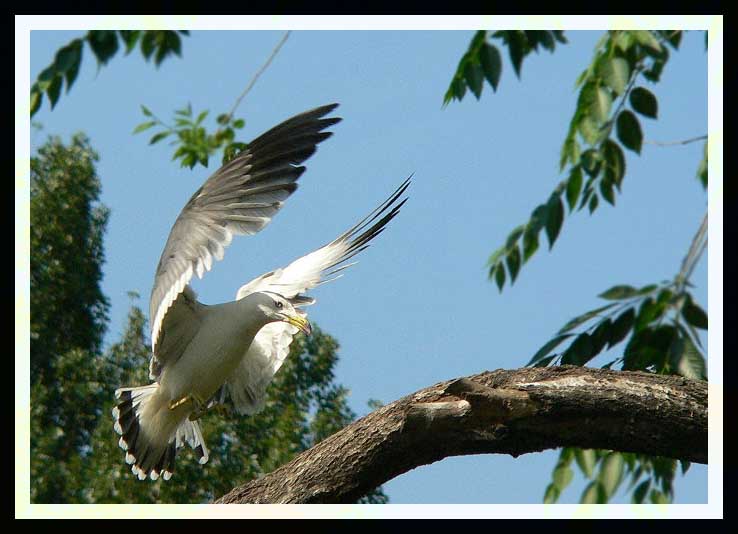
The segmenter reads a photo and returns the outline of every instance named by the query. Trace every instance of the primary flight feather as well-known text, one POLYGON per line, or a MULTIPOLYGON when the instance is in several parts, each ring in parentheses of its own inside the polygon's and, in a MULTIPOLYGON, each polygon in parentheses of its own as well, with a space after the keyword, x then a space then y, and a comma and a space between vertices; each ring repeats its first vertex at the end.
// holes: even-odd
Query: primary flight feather
POLYGON ((309 335, 312 329, 302 308, 315 302, 304 291, 341 276, 340 271, 353 264, 347 261, 366 248, 396 214, 407 199, 401 199, 410 179, 360 222, 329 243, 285 266, 260 276, 239 288, 234 301, 213 305, 199 303, 189 283, 195 273, 200 277, 212 268, 213 258, 221 260, 234 235, 252 235, 265 227, 297 188, 297 181, 306 168, 299 165, 314 153, 318 144, 333 134, 324 130, 342 119, 324 117, 338 106, 332 103, 297 115, 256 138, 239 155, 215 172, 191 197, 173 225, 157 267, 150 302, 152 356, 149 368, 152 385, 117 389, 118 404, 113 408, 114 428, 120 436, 119 445, 126 451, 125 459, 139 479, 171 478, 177 449, 187 444, 195 450, 201 464, 208 460, 208 452, 197 419, 211 407, 229 400, 238 414, 254 414, 263 408, 267 387, 287 355, 294 335, 300 330, 309 335))

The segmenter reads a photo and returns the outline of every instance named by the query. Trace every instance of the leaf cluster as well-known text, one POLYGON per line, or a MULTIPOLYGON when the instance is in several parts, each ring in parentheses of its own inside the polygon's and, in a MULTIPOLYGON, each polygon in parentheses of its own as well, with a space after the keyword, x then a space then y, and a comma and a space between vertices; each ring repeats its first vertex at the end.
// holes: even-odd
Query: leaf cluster
POLYGON ((170 136, 175 136, 170 145, 178 145, 171 160, 179 159, 181 166, 192 168, 197 164, 207 167, 210 156, 222 148, 224 152, 221 163, 226 163, 246 147, 246 143, 235 141, 235 130, 243 128, 245 124, 244 119, 235 119, 231 114, 220 114, 216 120, 218 126, 215 132, 210 134, 202 124, 209 114, 208 110, 203 111, 194 117, 191 105, 187 106, 174 112, 174 126, 169 126, 159 119, 145 106, 141 106, 142 111, 147 120, 135 127, 133 134, 142 132, 159 126, 161 130, 150 138, 149 144, 154 144, 170 136))
POLYGON ((127 56, 139 43, 143 57, 148 61, 153 57, 157 68, 168 55, 175 54, 181 57, 181 40, 179 34, 189 35, 187 30, 174 31, 154 30, 141 31, 110 30, 90 31, 82 38, 75 39, 57 51, 53 62, 41 72, 31 88, 30 97, 30 114, 31 118, 41 106, 45 93, 53 110, 59 98, 62 86, 66 82, 67 93, 78 76, 85 42, 89 46, 97 60, 98 68, 106 64, 117 52, 122 45, 127 56))
POLYGON ((493 252, 488 261, 488 275, 501 291, 506 281, 514 282, 522 265, 527 262, 539 248, 540 231, 545 230, 550 250, 560 233, 566 212, 564 202, 568 205, 569 213, 587 207, 591 215, 598 207, 602 200, 615 206, 616 194, 621 192, 626 170, 625 148, 640 155, 643 141, 642 129, 637 115, 653 119, 658 117, 658 103, 655 95, 647 88, 635 85, 640 76, 654 83, 658 80, 669 57, 668 46, 678 49, 682 31, 608 31, 597 45, 594 59, 577 80, 579 91, 576 107, 561 152, 560 167, 562 171, 569 165, 568 176, 558 184, 545 203, 539 204, 532 212, 529 220, 511 231, 503 245, 493 252))
POLYGON ((617 285, 602 293, 600 297, 611 302, 576 317, 567 322, 552 339, 545 343, 533 356, 527 365, 539 367, 557 364, 585 365, 604 350, 610 349, 630 336, 622 356, 604 365, 603 369, 618 364, 625 370, 640 370, 658 373, 679 374, 689 378, 705 380, 706 376, 705 357, 700 349, 701 343, 696 329, 707 329, 708 323, 707 314, 693 299, 689 292, 674 281, 665 283, 648 285, 638 289, 628 285, 617 285), (565 350, 553 352, 567 338, 570 342, 565 350))
POLYGON ((476 32, 467 51, 461 59, 447 91, 444 96, 444 106, 452 100, 462 101, 468 87, 478 100, 481 96, 485 78, 495 93, 499 84, 502 70, 502 57, 498 47, 491 43, 490 39, 497 39, 507 46, 510 58, 517 77, 519 78, 523 59, 533 51, 537 53, 540 47, 552 53, 555 49, 556 43, 568 43, 562 31, 536 30, 529 31, 517 30, 509 30, 490 32, 481 30, 476 32))
POLYGON ((659 504, 672 502, 674 493, 673 482, 677 469, 677 463, 681 464, 682 475, 691 467, 689 462, 637 454, 602 450, 572 448, 568 447, 562 449, 552 475, 552 481, 547 487, 544 493, 544 504, 556 503, 561 493, 573 480, 574 472, 571 465, 575 463, 583 474, 589 481, 580 497, 580 503, 604 504, 614 497, 618 490, 628 478, 627 491, 631 491, 631 502, 635 504, 650 503, 659 504))

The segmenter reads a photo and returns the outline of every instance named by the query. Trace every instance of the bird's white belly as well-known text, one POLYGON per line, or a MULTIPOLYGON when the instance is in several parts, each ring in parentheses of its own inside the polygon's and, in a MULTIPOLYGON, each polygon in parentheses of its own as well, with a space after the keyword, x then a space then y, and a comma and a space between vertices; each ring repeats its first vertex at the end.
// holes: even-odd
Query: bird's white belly
POLYGON ((192 394, 205 403, 231 375, 247 352, 255 334, 223 328, 201 328, 178 361, 163 373, 160 382, 161 386, 169 392, 172 401, 176 401, 192 394))

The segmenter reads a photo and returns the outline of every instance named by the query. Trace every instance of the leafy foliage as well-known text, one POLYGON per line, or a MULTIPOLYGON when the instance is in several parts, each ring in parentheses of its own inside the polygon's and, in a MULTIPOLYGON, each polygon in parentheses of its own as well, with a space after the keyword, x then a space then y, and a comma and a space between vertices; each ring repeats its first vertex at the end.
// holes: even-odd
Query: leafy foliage
MULTIPOLYGON (((485 78, 495 92, 498 88, 502 68, 502 58, 498 47, 489 42, 490 32, 481 30, 476 32, 467 51, 462 57, 444 98, 444 106, 454 99, 460 101, 464 98, 467 87, 478 99, 480 99, 485 78)), ((502 30, 491 33, 491 38, 500 40, 508 49, 510 58, 517 77, 520 78, 520 71, 523 59, 533 51, 538 52, 539 46, 553 53, 556 43, 568 43, 561 30, 545 31, 502 30)))
POLYGON ((31 159, 30 262, 31 294, 31 348, 30 352, 31 384, 31 498, 33 502, 63 502, 80 498, 79 490, 67 484, 80 464, 99 416, 104 392, 101 382, 105 379, 105 368, 97 357, 105 330, 109 304, 100 287, 104 257, 102 240, 108 217, 108 209, 98 203, 100 184, 93 165, 98 157, 85 136, 77 133, 67 146, 58 138, 50 138, 31 159))
POLYGON ((245 124, 244 119, 236 119, 230 114, 220 114, 216 120, 218 127, 214 134, 209 134, 202 124, 209 112, 207 110, 200 112, 194 119, 191 104, 186 107, 174 112, 174 126, 169 126, 159 119, 145 106, 141 106, 143 114, 149 119, 135 127, 133 133, 139 133, 154 127, 159 127, 163 129, 151 137, 149 144, 154 144, 171 135, 177 137, 170 143, 178 146, 172 157, 173 160, 180 159, 181 166, 192 168, 199 162, 204 168, 208 166, 209 157, 222 148, 224 152, 222 163, 226 163, 246 147, 245 143, 235 141, 235 130, 243 128, 245 124))
MULTIPOLYGON (((577 79, 578 99, 561 152, 559 166, 568 176, 557 184, 547 201, 536 206, 527 222, 514 228, 488 261, 489 277, 502 290, 507 279, 512 284, 519 275, 521 267, 539 248, 539 234, 544 229, 550 250, 560 234, 566 212, 565 201, 570 213, 586 206, 592 215, 603 201, 614 206, 626 173, 625 149, 641 154, 644 135, 639 116, 656 120, 659 111, 657 98, 640 80, 657 83, 669 58, 669 49, 678 50, 681 41, 682 31, 607 31, 596 45, 594 59, 577 79)), ((674 281, 637 288, 624 285, 614 286, 599 296, 610 303, 571 319, 533 355, 527 365, 538 366, 561 364, 585 365, 602 352, 628 339, 623 355, 603 366, 678 374, 692 378, 706 379, 705 359, 695 328, 707 329, 707 316, 686 289, 690 268, 684 267, 674 281)), ((544 492, 544 503, 556 502, 573 477, 571 465, 574 460, 590 482, 581 496, 581 502, 606 502, 614 495, 627 473, 631 478, 631 490, 645 472, 650 475, 633 490, 633 502, 670 502, 673 496, 672 483, 676 469, 674 460, 611 452, 563 448, 552 474, 552 481, 544 492)), ((478 31, 474 36, 468 50, 462 58, 444 98, 444 105, 453 99, 461 100, 468 87, 479 100, 483 87, 482 73, 496 92, 501 74, 501 55, 496 47, 488 42, 488 32, 478 31)), ((553 53, 558 35, 547 32, 494 32, 507 48, 518 78, 523 58, 540 44, 553 53)), ((707 182, 707 148, 705 144, 705 155, 696 175, 706 189, 707 182)), ((700 253, 697 246, 690 254, 692 262, 700 253)))
MULTIPOLYGON (((682 31, 634 31, 614 30, 606 33, 596 47, 594 59, 575 82, 580 89, 575 110, 561 151, 560 170, 564 171, 568 166, 567 177, 555 187, 548 200, 535 208, 520 234, 515 234, 520 226, 511 232, 505 243, 492 254, 488 262, 490 279, 494 279, 501 291, 507 278, 503 272, 507 264, 510 283, 517 277, 520 265, 508 259, 519 248, 518 239, 523 236, 523 264, 536 252, 540 231, 545 228, 550 250, 559 235, 565 216, 564 199, 571 213, 586 206, 591 214, 595 212, 603 200, 614 207, 617 194, 621 192, 626 170, 626 164, 624 148, 640 154, 643 142, 643 131, 637 115, 655 119, 658 113, 658 103, 655 95, 643 86, 635 86, 641 76, 651 82, 657 82, 669 57, 669 48, 678 49, 682 31), (510 269, 511 263, 515 270, 515 277, 510 269)), ((509 35, 503 41, 511 48, 515 40, 509 35)), ((473 41, 467 56, 480 46, 473 41)), ((702 166, 698 172, 701 180, 702 166)))
POLYGON ((125 48, 125 53, 129 54, 139 42, 141 51, 147 62, 153 56, 155 65, 158 67, 166 57, 175 54, 181 57, 181 40, 179 34, 189 35, 187 30, 175 31, 153 30, 142 31, 118 31, 106 30, 102 31, 90 31, 82 38, 75 39, 57 51, 54 62, 40 73, 30 92, 30 117, 34 115, 41 106, 45 93, 53 110, 59 98, 63 82, 66 82, 67 93, 77 77, 81 63, 84 43, 88 44, 98 63, 98 68, 106 64, 118 51, 120 42, 125 48))

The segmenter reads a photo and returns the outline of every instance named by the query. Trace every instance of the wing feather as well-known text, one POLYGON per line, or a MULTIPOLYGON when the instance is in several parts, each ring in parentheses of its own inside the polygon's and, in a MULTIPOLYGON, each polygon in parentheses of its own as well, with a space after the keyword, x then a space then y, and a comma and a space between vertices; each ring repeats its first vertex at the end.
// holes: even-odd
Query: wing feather
POLYGON ((329 137, 332 133, 321 131, 340 121, 340 118, 321 118, 336 108, 338 104, 331 104, 300 114, 281 123, 252 141, 245 150, 213 174, 193 195, 182 210, 172 228, 158 264, 150 300, 151 336, 152 349, 157 355, 157 344, 165 317, 195 273, 200 278, 212 268, 213 258, 221 260, 234 235, 250 235, 259 231, 267 225, 286 200, 297 188, 297 181, 306 168, 298 165, 315 152, 317 144, 329 137))
MULTIPOLYGON (((343 233, 333 241, 313 252, 294 261, 287 266, 262 275, 241 287, 237 292, 236 299, 240 299, 254 292, 269 291, 277 293, 291 301, 300 315, 308 315, 300 308, 314 303, 314 299, 301 294, 309 289, 342 276, 341 271, 356 263, 345 263, 368 246, 369 242, 381 232, 389 221, 395 217, 407 199, 399 200, 411 182, 409 177, 392 195, 355 226, 343 233)), ((214 403, 224 403, 230 398, 236 411, 242 414, 253 414, 263 409, 267 387, 289 353, 289 347, 298 329, 286 322, 274 322, 262 327, 236 369, 213 399, 214 403)))

